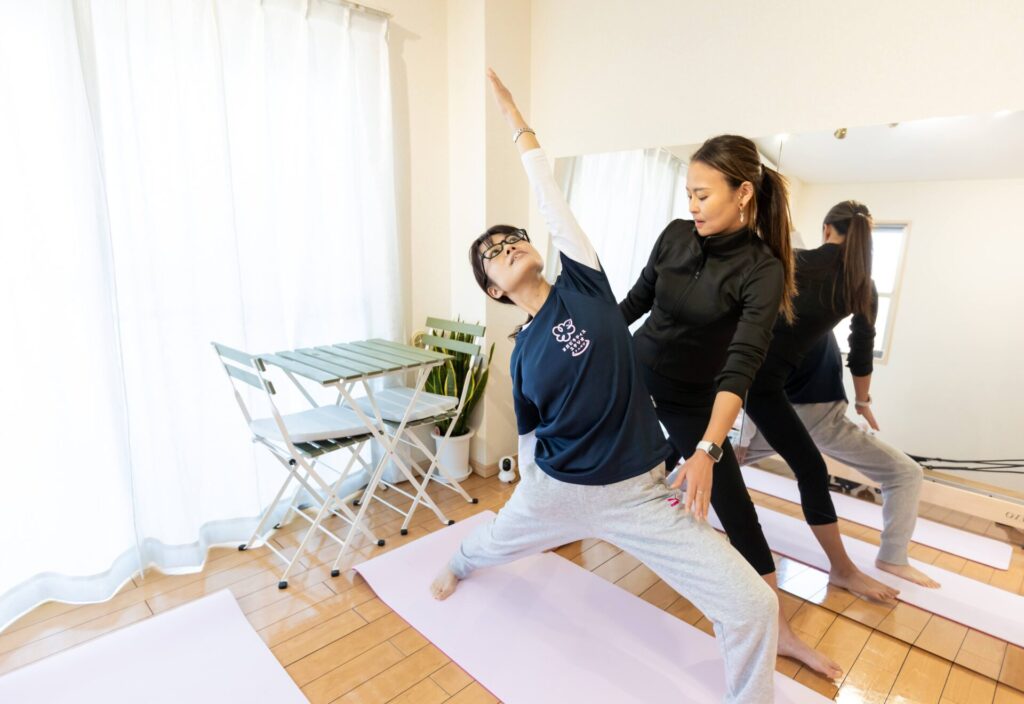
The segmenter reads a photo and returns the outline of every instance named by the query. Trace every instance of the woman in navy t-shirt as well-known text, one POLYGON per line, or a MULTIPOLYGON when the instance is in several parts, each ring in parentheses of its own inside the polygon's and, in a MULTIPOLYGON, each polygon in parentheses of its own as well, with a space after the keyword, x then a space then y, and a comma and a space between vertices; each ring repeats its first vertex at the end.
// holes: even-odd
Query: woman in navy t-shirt
POLYGON ((676 508, 678 497, 664 483, 668 447, 634 358, 632 341, 595 251, 577 224, 553 178, 544 155, 504 86, 490 73, 494 94, 511 128, 553 242, 560 253, 563 272, 552 286, 542 276, 544 262, 524 230, 508 226, 492 227, 471 245, 470 258, 479 285, 493 299, 518 306, 531 317, 517 333, 511 363, 522 481, 493 522, 471 533, 431 586, 434 597, 445 600, 472 571, 504 563, 587 537, 601 538, 633 554, 711 619, 725 660, 725 692, 688 692, 690 700, 722 699, 728 702, 767 702, 772 700, 778 602, 773 592, 748 564, 707 524, 676 508))

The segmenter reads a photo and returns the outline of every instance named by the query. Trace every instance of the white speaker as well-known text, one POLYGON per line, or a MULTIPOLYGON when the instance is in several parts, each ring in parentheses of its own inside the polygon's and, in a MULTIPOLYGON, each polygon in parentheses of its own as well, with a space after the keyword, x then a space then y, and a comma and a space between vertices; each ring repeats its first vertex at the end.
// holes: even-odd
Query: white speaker
POLYGON ((498 479, 504 483, 513 483, 516 479, 516 460, 511 456, 504 456, 498 461, 499 468, 498 479))

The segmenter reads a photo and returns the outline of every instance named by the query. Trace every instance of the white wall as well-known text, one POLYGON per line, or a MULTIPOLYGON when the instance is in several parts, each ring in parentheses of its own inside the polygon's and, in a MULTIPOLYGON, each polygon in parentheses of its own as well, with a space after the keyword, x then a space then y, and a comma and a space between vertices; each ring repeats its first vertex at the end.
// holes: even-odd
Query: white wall
POLYGON ((1016 0, 992 0, 982 3, 965 0, 862 0, 846 3, 799 0, 780 2, 709 2, 698 0, 533 0, 532 45, 534 124, 555 157, 630 148, 695 143, 713 134, 731 131, 752 136, 892 122, 918 118, 1024 108, 1024 4, 1016 0))
POLYGON ((396 187, 398 225, 407 267, 406 330, 410 332, 421 327, 427 315, 445 314, 450 308, 451 299, 450 286, 436 283, 451 281, 448 185, 448 143, 449 113, 446 100, 447 92, 448 37, 445 0, 373 0, 372 6, 393 14, 389 30, 389 39, 393 94, 393 125, 395 137, 396 187))
MULTIPOLYGON (((1020 360, 1024 350, 1024 293, 1020 274, 1024 260, 1024 226, 1015 211, 1024 200, 1024 179, 885 184, 803 185, 794 218, 809 247, 819 244, 822 217, 833 204, 851 198, 866 203, 877 220, 908 221, 911 226, 887 362, 874 368, 872 395, 883 438, 911 454, 962 459, 1019 458, 1023 456, 1024 380, 1020 360)), ((966 474, 969 478, 1024 490, 1024 476, 966 474)))

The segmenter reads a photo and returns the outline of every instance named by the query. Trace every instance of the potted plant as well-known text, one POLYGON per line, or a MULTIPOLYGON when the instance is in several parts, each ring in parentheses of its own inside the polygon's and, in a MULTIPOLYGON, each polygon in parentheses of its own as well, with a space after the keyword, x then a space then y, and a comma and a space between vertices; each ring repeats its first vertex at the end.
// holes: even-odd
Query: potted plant
MULTIPOLYGON (((456 481, 461 481, 468 477, 471 471, 469 463, 469 443, 474 433, 468 424, 473 411, 485 391, 489 373, 489 366, 494 350, 493 342, 487 355, 475 359, 468 353, 446 351, 452 358, 443 365, 433 369, 428 377, 425 388, 427 392, 461 398, 463 390, 468 385, 465 403, 459 416, 439 422, 433 432, 435 450, 439 450, 438 461, 456 481), (454 427, 448 440, 441 446, 445 434, 454 422, 454 427)), ((432 335, 475 344, 475 338, 472 334, 433 330, 432 335)), ((439 473, 436 478, 444 481, 444 476, 439 473)))

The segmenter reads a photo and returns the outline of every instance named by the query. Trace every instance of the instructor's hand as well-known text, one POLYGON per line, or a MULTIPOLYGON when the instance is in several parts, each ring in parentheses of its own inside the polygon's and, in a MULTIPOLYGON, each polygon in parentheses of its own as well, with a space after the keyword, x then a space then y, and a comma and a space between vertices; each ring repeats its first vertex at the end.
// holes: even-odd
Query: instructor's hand
POLYGON ((494 97, 505 120, 513 129, 517 129, 521 127, 525 127, 526 123, 519 111, 510 92, 492 69, 488 69, 487 74, 494 97))
POLYGON ((712 488, 714 461, 704 452, 698 449, 683 465, 671 487, 678 490, 685 478, 687 486, 684 501, 684 508, 699 520, 707 520, 712 488))
POLYGON ((861 407, 859 406, 855 406, 856 413, 863 417, 874 431, 878 432, 880 429, 870 406, 861 407))

